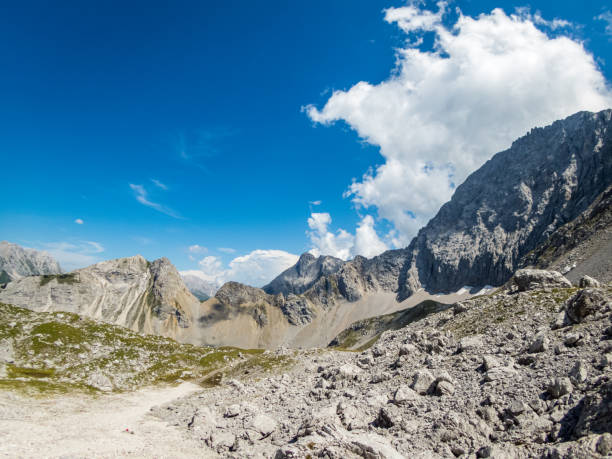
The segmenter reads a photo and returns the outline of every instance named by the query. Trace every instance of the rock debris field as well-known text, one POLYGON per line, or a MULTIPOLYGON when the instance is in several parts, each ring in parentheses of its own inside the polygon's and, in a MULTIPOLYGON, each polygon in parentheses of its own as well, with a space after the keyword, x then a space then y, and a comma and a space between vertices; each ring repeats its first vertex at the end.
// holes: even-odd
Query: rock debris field
POLYGON ((323 458, 477 457, 508 458, 536 457, 553 458, 601 457, 612 454, 612 286, 601 286, 592 278, 581 279, 581 287, 574 287, 558 273, 522 269, 506 289, 456 304, 451 308, 396 331, 385 332, 374 346, 360 353, 317 351, 302 352, 295 366, 285 373, 257 380, 223 379, 219 386, 155 408, 151 414, 175 426, 201 445, 202 450, 224 457, 323 458))

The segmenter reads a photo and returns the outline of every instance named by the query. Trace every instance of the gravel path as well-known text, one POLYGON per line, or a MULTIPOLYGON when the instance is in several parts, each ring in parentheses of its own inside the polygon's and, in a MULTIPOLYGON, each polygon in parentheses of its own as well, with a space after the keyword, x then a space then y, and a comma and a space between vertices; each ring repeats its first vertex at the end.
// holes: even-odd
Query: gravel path
POLYGON ((184 383, 176 387, 150 388, 127 394, 114 394, 97 397, 79 396, 67 396, 43 399, 26 398, 9 392, 0 392, 0 457, 155 457, 159 458, 188 457, 207 457, 196 442, 184 437, 179 430, 148 414, 151 407, 169 402, 197 391, 200 387, 191 383, 184 383))

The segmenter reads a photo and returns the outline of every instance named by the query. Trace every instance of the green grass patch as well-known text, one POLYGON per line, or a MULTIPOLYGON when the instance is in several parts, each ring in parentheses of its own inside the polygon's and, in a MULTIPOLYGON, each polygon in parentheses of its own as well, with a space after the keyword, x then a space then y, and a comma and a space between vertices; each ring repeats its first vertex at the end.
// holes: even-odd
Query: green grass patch
POLYGON ((79 282, 78 273, 68 273, 66 274, 58 274, 44 275, 40 276, 40 286, 44 286, 53 280, 55 280, 60 284, 74 284, 79 282))

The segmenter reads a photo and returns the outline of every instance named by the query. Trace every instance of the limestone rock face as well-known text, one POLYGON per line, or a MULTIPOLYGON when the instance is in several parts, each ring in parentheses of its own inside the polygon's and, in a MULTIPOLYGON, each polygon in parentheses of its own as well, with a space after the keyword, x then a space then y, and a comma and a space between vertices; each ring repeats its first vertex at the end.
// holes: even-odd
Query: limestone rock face
POLYGON ((38 251, 31 249, 26 249, 16 244, 13 244, 6 241, 0 241, 0 284, 25 277, 46 274, 60 274, 62 271, 58 262, 45 252, 38 251))
POLYGON ((264 291, 270 294, 277 294, 281 293, 286 296, 290 294, 300 294, 309 289, 319 278, 333 274, 337 272, 345 262, 343 260, 330 256, 325 256, 315 257, 309 253, 304 253, 293 267, 286 270, 263 288, 264 291))
POLYGON ((420 232, 411 245, 414 261, 405 269, 407 276, 399 282, 400 297, 406 297, 415 291, 414 287, 420 285, 431 291, 453 291, 465 285, 502 285, 517 268, 522 257, 550 236, 556 229, 578 217, 612 182, 612 109, 597 113, 581 112, 543 128, 535 128, 527 135, 514 142, 510 149, 497 154, 469 177, 457 189, 452 198, 420 232))
POLYGON ((8 284, 5 289, 0 289, 0 302, 11 304, 37 311, 64 311, 76 313, 126 327, 139 332, 152 333, 178 338, 182 329, 189 328, 200 303, 188 290, 183 283, 178 272, 168 259, 162 258, 151 263, 139 256, 106 261, 66 274, 35 276, 26 277, 8 284))

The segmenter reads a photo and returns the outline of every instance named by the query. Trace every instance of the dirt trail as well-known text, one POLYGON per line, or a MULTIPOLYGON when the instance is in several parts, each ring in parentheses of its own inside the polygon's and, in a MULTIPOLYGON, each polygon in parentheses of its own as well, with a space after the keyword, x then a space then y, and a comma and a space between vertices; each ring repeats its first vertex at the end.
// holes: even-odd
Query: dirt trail
POLYGON ((150 408, 193 393, 202 388, 192 383, 184 383, 176 387, 150 388, 131 393, 106 395, 94 398, 86 396, 65 396, 43 399, 26 398, 9 392, 0 392, 0 457, 150 457, 163 458, 206 457, 197 442, 184 438, 178 430, 149 415, 150 408), (125 429, 135 432, 130 434, 125 429))

